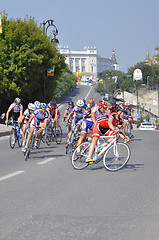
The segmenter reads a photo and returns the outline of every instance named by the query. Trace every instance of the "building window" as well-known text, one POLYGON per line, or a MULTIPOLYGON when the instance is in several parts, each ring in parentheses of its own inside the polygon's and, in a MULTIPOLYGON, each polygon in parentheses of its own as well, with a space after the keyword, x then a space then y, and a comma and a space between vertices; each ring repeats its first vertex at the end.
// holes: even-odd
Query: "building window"
POLYGON ((86 66, 85 68, 86 63, 86 59, 82 59, 81 61, 82 67, 82 72, 85 72, 86 70, 86 66))
POLYGON ((74 66, 73 68, 74 64, 74 59, 71 59, 70 69, 73 73, 74 66))
POLYGON ((79 59, 74 60, 76 61, 76 72, 80 72, 80 68, 79 63, 80 63, 79 59))
POLYGON ((82 72, 85 72, 85 66, 82 65, 82 72))

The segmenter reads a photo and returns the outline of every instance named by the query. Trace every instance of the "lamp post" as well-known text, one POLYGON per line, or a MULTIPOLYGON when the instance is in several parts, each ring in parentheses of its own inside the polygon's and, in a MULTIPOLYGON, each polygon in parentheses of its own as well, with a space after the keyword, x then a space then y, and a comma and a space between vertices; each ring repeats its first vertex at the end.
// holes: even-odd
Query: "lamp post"
POLYGON ((140 115, 139 115, 138 100, 138 85, 137 81, 140 80, 142 80, 142 71, 139 69, 135 69, 135 70, 133 74, 133 79, 135 82, 137 94, 137 115, 136 113, 137 121, 137 128, 139 124, 138 118, 139 120, 140 115))
MULTIPOLYGON (((54 25, 54 20, 50 19, 48 20, 43 22, 43 28, 44 34, 48 35, 47 34, 47 31, 49 27, 53 27, 53 32, 52 30, 53 38, 51 39, 51 43, 59 43, 59 41, 56 37, 58 34, 58 30, 55 24, 54 25)), ((47 72, 44 73, 43 89, 43 99, 45 103, 46 100, 46 86, 47 72)))

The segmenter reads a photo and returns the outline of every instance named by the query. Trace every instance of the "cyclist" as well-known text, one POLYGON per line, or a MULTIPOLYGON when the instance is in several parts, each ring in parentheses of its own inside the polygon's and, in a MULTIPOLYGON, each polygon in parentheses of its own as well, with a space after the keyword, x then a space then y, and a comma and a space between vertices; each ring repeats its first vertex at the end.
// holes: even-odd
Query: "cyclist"
POLYGON ((64 115, 63 120, 64 122, 67 117, 72 111, 75 106, 73 102, 74 101, 69 101, 67 106, 66 106, 64 115))
MULTIPOLYGON (((133 128, 132 124, 133 118, 133 110, 129 103, 130 102, 125 102, 124 107, 126 111, 126 115, 125 115, 124 119, 129 121, 131 128, 132 130, 133 128)), ((124 131, 126 127, 126 122, 124 122, 124 131)))
POLYGON ((25 148, 24 143, 24 139, 26 130, 28 126, 28 122, 33 113, 36 109, 36 107, 33 103, 29 103, 28 106, 28 107, 24 112, 22 119, 23 125, 23 129, 22 140, 23 142, 22 147, 23 147, 22 151, 24 151, 24 146, 25 148))
POLYGON ((14 102, 10 105, 6 113, 6 119, 5 123, 8 124, 9 113, 12 111, 12 120, 13 122, 18 121, 20 123, 22 121, 23 111, 23 105, 21 103, 21 99, 17 97, 18 98, 15 98, 14 102))
POLYGON ((86 137, 86 133, 87 134, 89 128, 92 132, 93 126, 93 125, 95 122, 97 115, 102 115, 103 113, 103 115, 107 113, 106 111, 105 111, 107 107, 107 103, 105 101, 101 100, 99 102, 99 106, 95 106, 90 109, 91 108, 87 108, 86 111, 87 114, 86 115, 82 122, 81 129, 81 134, 79 139, 78 142, 77 146, 81 144, 86 137))
POLYGON ((73 119, 71 129, 68 135, 69 135, 70 138, 71 134, 73 128, 77 123, 78 125, 78 130, 80 130, 80 127, 82 119, 84 119, 84 117, 86 114, 86 112, 84 108, 84 102, 82 99, 78 99, 80 100, 77 100, 76 106, 73 108, 72 112, 68 115, 67 120, 68 122, 71 116, 73 119))
MULTIPOLYGON (((48 122, 48 120, 49 114, 47 110, 46 111, 47 105, 45 103, 41 103, 41 104, 40 108, 35 110, 28 121, 28 124, 30 124, 30 130, 29 134, 27 138, 25 149, 24 151, 26 151, 30 140, 33 133, 35 129, 35 126, 40 126, 40 128, 38 133, 38 137, 37 142, 38 141, 40 140, 42 135, 43 129, 47 126, 48 122)), ((37 143, 36 141, 36 146, 37 144, 37 143)))
POLYGON ((73 115, 73 114, 72 110, 73 112, 73 109, 75 106, 73 102, 74 101, 70 101, 67 106, 66 106, 64 115, 63 119, 64 123, 70 113, 71 113, 72 111, 72 115, 71 114, 69 120, 66 121, 67 129, 68 134, 70 131, 73 118, 72 119, 73 115))
MULTIPOLYGON (((119 130, 118 126, 123 120, 123 118, 126 112, 125 109, 121 108, 117 109, 117 112, 113 112, 109 115, 110 114, 103 115, 99 115, 93 127, 93 138, 91 143, 89 149, 88 155, 86 161, 87 163, 92 162, 96 161, 90 157, 92 156, 95 146, 96 145, 100 135, 103 134, 107 136, 111 136, 115 133, 116 133, 118 138, 119 136, 125 141, 129 141, 129 139, 122 134, 118 132, 122 131, 120 130, 119 130)), ((100 146, 101 149, 114 139, 113 138, 109 138, 105 143, 100 146)))
POLYGON ((95 106, 97 106, 97 103, 96 105, 93 98, 90 98, 89 101, 88 105, 87 103, 87 108, 90 109, 95 106))
POLYGON ((98 104, 98 106, 93 107, 91 111, 91 117, 93 122, 95 123, 96 119, 98 115, 106 115, 107 113, 107 109, 108 105, 107 102, 102 99, 101 99, 98 104))
POLYGON ((116 106, 117 108, 116 101, 114 100, 112 100, 111 103, 108 108, 108 113, 116 112, 116 106))
POLYGON ((49 119, 51 116, 52 120, 52 125, 54 128, 56 122, 56 128, 58 128, 59 120, 60 116, 61 116, 60 112, 56 103, 56 100, 52 99, 54 100, 51 100, 48 106, 47 110, 49 113, 49 119))

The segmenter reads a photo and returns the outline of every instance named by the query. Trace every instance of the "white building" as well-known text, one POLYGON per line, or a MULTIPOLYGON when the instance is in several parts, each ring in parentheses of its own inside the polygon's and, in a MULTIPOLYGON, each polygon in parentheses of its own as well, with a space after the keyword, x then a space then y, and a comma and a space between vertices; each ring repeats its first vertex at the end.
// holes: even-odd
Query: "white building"
POLYGON ((96 47, 84 47, 84 49, 79 51, 74 51, 70 50, 68 46, 66 47, 58 46, 58 51, 59 49, 60 53, 66 57, 65 61, 69 68, 74 74, 83 78, 84 79, 88 79, 96 80, 99 75, 105 70, 119 70, 119 66, 117 63, 114 50, 111 58, 106 58, 99 56, 96 47))

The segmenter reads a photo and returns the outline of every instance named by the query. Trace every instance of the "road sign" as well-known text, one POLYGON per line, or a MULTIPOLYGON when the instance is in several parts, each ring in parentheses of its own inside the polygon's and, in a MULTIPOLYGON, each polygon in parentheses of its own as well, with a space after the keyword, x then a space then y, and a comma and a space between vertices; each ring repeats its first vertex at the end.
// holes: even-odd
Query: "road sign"
POLYGON ((135 69, 134 73, 133 74, 133 79, 137 81, 138 80, 142 80, 142 71, 139 69, 135 69))

